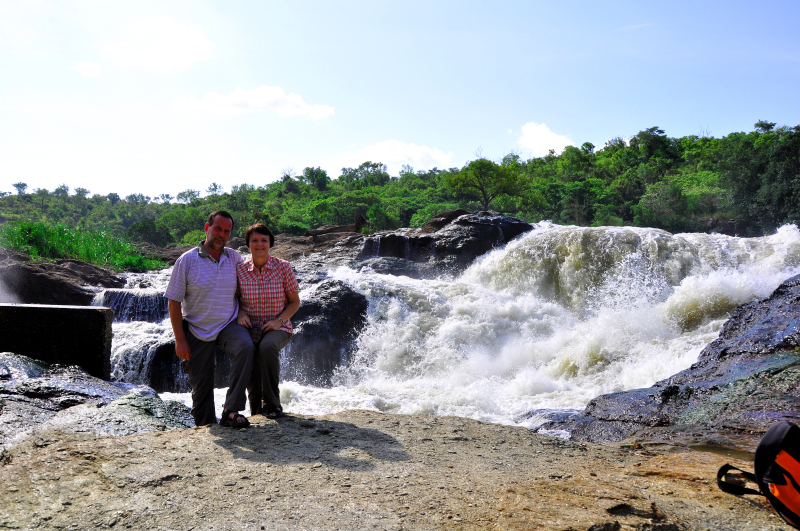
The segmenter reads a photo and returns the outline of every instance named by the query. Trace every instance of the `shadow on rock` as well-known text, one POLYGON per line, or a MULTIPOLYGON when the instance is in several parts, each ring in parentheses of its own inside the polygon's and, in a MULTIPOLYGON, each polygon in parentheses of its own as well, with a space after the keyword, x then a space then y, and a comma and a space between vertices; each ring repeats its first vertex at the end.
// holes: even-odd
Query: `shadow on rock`
POLYGON ((231 453, 234 458, 278 465, 294 464, 315 467, 327 466, 348 470, 372 470, 376 468, 376 461, 408 461, 410 457, 398 440, 378 429, 360 427, 350 423, 288 416, 274 422, 255 416, 250 419, 253 424, 248 428, 236 430, 216 425, 210 428, 215 443, 231 453))

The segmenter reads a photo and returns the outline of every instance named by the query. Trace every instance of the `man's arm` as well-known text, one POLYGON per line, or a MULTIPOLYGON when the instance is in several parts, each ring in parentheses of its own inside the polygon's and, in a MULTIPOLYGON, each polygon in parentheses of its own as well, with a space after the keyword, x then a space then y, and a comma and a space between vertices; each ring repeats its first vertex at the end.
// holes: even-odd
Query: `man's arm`
POLYGON ((183 321, 181 307, 181 302, 170 299, 168 302, 168 308, 170 320, 172 327, 175 340, 176 355, 181 359, 186 360, 190 360, 190 349, 183 330, 183 321))

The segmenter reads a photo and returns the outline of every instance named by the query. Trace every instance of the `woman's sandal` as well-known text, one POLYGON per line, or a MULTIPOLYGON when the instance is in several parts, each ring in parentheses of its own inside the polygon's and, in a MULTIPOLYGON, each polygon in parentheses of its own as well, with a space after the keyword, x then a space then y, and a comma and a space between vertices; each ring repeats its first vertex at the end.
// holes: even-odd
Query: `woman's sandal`
POLYGON ((224 410, 222 413, 222 417, 220 423, 223 427, 242 428, 250 426, 250 423, 246 417, 240 413, 224 410), (231 413, 233 415, 231 418, 231 413))

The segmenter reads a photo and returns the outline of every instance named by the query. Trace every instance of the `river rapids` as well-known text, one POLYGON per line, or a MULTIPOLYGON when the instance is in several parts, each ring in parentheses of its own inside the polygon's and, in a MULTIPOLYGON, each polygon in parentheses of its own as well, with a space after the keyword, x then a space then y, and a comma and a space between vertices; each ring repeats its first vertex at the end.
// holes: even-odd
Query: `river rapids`
MULTIPOLYGON (((369 299, 367 326, 359 335, 355 349, 336 371, 328 388, 281 381, 282 402, 287 413, 322 414, 357 408, 391 413, 462 416, 484 421, 535 428, 554 415, 583 408, 589 400, 601 394, 649 386, 690 366, 706 344, 715 339, 731 312, 740 305, 769 295, 781 282, 800 272, 800 232, 794 224, 782 227, 773 235, 756 239, 709 234, 672 234, 656 229, 624 227, 585 228, 541 223, 510 243, 483 256, 457 277, 424 280, 339 268, 328 271, 328 277, 344 281, 369 299)), ((115 323, 112 351, 112 379, 139 383, 154 350, 173 339, 161 297, 170 273, 166 270, 152 275, 130 275, 127 289, 101 292, 94 303, 113 306, 122 317, 115 323)), ((292 366, 292 345, 282 351, 282 367, 292 366)), ((162 397, 191 402, 188 394, 162 393, 162 397)), ((218 390, 217 405, 220 409, 224 390, 218 390)))

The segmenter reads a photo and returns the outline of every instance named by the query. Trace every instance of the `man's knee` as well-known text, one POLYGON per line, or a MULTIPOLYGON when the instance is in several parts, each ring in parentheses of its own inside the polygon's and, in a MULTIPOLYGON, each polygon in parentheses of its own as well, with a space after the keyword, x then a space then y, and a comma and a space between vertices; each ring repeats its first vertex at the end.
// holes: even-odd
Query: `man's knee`
POLYGON ((252 357, 255 347, 249 332, 243 326, 233 323, 226 328, 226 336, 224 344, 224 349, 229 356, 236 357, 243 355, 252 357))

